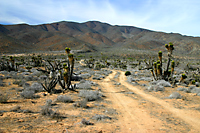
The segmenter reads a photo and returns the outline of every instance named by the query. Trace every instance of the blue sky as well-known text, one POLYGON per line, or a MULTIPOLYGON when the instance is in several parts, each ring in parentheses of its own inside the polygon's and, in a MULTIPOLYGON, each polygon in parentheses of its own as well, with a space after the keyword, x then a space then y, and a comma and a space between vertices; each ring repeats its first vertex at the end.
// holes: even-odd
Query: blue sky
POLYGON ((66 21, 83 22, 94 20, 108 23, 114 25, 123 25, 134 26, 148 29, 158 31, 178 33, 185 35, 194 36, 200 36, 200 0, 0 0, 0 24, 13 24, 26 23, 32 25, 62 21, 66 21))

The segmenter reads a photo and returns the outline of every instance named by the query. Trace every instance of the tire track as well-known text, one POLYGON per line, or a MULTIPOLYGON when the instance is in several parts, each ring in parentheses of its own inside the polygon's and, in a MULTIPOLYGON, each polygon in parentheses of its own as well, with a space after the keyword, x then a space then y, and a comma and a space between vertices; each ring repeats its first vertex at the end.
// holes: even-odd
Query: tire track
POLYGON ((144 110, 139 107, 137 100, 136 100, 121 93, 117 93, 119 92, 113 84, 114 83, 113 81, 114 77, 117 72, 115 71, 111 74, 101 82, 99 83, 102 87, 104 92, 106 93, 108 98, 107 99, 112 102, 112 107, 116 109, 120 112, 118 120, 116 124, 120 127, 121 132, 129 133, 134 132, 144 133, 149 132, 154 133, 159 132, 165 132, 161 130, 165 128, 164 126, 163 128, 164 123, 160 120, 150 115, 144 110))
POLYGON ((126 82, 127 79, 123 72, 119 71, 121 74, 119 78, 119 82, 130 90, 139 95, 145 99, 154 103, 161 105, 163 108, 169 112, 171 112, 174 116, 179 118, 186 122, 187 123, 192 126, 191 132, 200 132, 200 113, 198 114, 194 114, 192 110, 186 110, 174 108, 173 106, 166 102, 161 99, 155 97, 149 94, 143 93, 145 92, 139 89, 138 89, 130 84, 126 82))

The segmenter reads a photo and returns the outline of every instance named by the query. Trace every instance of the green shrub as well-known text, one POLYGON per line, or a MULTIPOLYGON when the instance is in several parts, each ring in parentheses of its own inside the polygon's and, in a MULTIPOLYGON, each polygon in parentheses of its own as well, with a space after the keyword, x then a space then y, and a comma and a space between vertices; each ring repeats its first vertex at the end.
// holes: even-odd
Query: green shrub
POLYGON ((126 76, 131 75, 131 72, 130 71, 126 71, 125 74, 126 76))

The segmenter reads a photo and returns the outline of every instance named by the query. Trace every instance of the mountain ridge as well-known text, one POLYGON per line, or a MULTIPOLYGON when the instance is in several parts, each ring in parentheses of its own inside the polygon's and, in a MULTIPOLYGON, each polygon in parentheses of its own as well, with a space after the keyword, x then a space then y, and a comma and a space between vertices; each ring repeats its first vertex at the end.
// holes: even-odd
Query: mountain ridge
POLYGON ((70 47, 76 49, 87 46, 86 51, 94 51, 99 48, 106 47, 113 47, 137 49, 146 50, 163 50, 166 43, 172 42, 177 48, 178 46, 177 53, 185 53, 193 55, 199 55, 200 47, 200 37, 185 36, 178 33, 171 33, 159 32, 140 28, 132 26, 127 26, 111 25, 107 23, 103 23, 98 21, 90 21, 82 23, 75 22, 61 21, 62 22, 57 22, 45 24, 35 25, 22 24, 10 25, 0 25, 0 48, 1 52, 7 53, 11 53, 31 51, 47 51, 62 50, 66 47, 70 47))

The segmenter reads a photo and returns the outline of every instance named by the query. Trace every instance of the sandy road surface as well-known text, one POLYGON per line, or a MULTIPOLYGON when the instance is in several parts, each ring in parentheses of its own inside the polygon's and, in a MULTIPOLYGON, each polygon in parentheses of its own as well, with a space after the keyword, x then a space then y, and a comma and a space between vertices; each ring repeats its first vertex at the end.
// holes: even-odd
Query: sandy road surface
POLYGON ((144 133, 149 132, 149 133, 156 132, 200 132, 200 115, 195 114, 191 111, 174 108, 174 107, 165 101, 146 93, 142 90, 141 90, 134 86, 126 82, 126 77, 123 72, 119 71, 113 70, 113 73, 109 75, 109 76, 99 83, 102 87, 105 94, 106 92, 107 99, 111 101, 112 103, 112 107, 118 110, 120 113, 118 117, 118 120, 116 124, 120 127, 120 131, 118 132, 127 132, 125 133, 132 132, 146 132, 144 133), (141 108, 141 107, 138 102, 138 100, 119 92, 124 90, 123 89, 123 88, 127 88, 127 89, 135 94, 137 94, 140 98, 150 102, 156 106, 150 106, 141 108), (174 125, 172 124, 167 123, 163 117, 164 116, 154 116, 149 112, 153 112, 154 110, 154 114, 158 113, 159 112, 163 112, 174 119, 176 122, 179 121, 179 123, 174 125), (114 84, 114 80, 115 81, 119 82, 123 86, 122 89, 118 90, 114 84), (118 79, 114 79, 114 75, 115 76, 117 72, 120 72, 120 75, 118 79), (158 107, 160 108, 155 108, 158 107))

